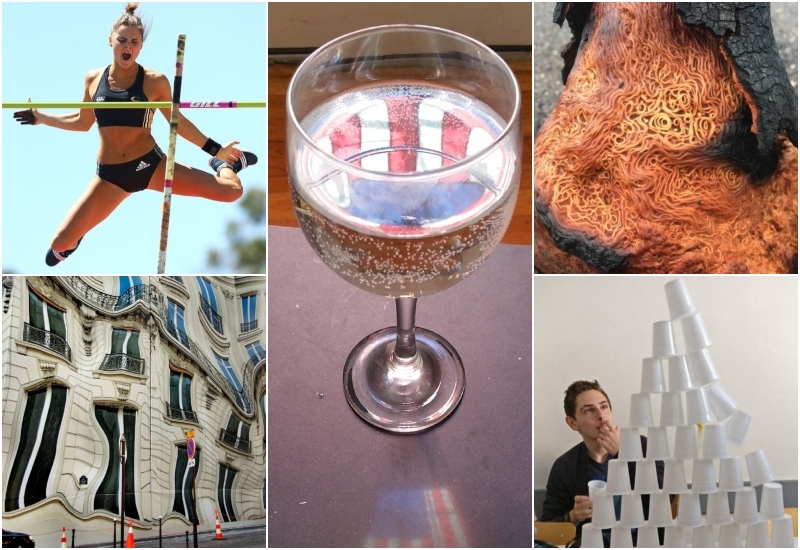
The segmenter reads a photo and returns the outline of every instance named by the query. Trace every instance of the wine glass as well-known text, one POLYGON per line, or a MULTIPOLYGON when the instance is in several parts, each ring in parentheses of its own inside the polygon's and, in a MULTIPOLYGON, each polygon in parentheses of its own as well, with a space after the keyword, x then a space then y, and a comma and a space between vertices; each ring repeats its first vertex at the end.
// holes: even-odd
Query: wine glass
POLYGON ((421 25, 388 25, 357 31, 333 40, 312 53, 298 68, 287 90, 287 138, 289 178, 296 217, 308 242, 327 266, 354 286, 382 296, 396 298, 397 326, 379 330, 360 341, 347 358, 344 371, 345 394, 353 410, 364 420, 387 431, 413 434, 444 420, 459 404, 465 388, 464 366, 456 350, 440 335, 415 325, 416 298, 450 288, 473 272, 497 246, 510 223, 518 192, 520 173, 520 91, 512 71, 498 55, 478 41, 452 31, 421 25))

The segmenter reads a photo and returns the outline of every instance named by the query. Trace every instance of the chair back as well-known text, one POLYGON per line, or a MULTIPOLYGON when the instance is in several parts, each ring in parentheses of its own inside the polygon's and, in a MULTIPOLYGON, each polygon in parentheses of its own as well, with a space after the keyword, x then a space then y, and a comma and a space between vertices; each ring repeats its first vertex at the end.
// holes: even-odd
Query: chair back
POLYGON ((576 530, 576 526, 569 522, 535 522, 536 534, 535 539, 544 541, 557 546, 564 546, 575 538, 576 530))

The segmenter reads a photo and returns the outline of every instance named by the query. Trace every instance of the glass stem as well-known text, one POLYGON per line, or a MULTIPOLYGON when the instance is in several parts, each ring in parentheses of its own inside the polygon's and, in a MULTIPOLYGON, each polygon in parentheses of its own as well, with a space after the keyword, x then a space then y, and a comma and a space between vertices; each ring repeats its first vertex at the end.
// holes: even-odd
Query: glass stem
POLYGON ((395 358, 408 360, 415 358, 417 354, 417 350, 415 336, 415 314, 417 299, 412 297, 396 298, 397 328, 397 332, 396 345, 394 351, 395 358))

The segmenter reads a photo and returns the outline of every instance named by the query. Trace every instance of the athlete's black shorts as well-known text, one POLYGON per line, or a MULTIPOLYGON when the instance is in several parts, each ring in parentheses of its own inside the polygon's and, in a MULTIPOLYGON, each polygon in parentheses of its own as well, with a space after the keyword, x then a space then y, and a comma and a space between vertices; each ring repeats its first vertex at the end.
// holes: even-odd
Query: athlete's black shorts
POLYGON ((147 188, 150 180, 164 154, 156 144, 151 151, 139 158, 121 164, 102 164, 98 162, 96 174, 102 179, 109 182, 129 193, 141 191, 147 188))

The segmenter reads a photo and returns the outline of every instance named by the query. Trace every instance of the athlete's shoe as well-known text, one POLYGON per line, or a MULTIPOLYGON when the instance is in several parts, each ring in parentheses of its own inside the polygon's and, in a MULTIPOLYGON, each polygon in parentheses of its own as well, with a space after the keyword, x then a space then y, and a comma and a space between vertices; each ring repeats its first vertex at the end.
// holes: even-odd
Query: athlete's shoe
POLYGON ((76 251, 82 240, 81 238, 75 248, 66 251, 60 252, 54 251, 52 248, 47 251, 45 260, 47 265, 52 267, 65 260, 73 253, 76 251))
POLYGON ((219 175, 221 169, 225 167, 232 169, 236 174, 248 166, 256 164, 258 160, 255 154, 249 152, 243 151, 239 159, 232 163, 225 162, 220 160, 215 157, 211 157, 209 160, 209 166, 219 175))

